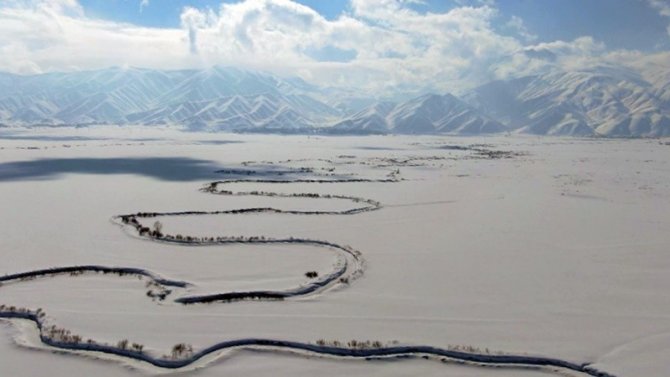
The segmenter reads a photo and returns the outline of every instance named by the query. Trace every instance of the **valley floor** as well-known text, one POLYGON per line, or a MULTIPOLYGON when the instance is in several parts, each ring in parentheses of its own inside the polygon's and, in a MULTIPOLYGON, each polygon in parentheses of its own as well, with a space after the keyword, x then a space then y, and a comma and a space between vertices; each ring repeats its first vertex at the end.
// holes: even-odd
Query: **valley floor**
MULTIPOLYGON (((102 343, 116 344, 121 339, 142 343, 148 353, 161 356, 183 341, 198 350, 224 340, 259 337, 303 342, 365 340, 446 348, 470 347, 495 353, 544 356, 591 365, 618 377, 666 377, 670 350, 670 253, 670 141, 662 139, 633 140, 513 137, 411 137, 389 136, 347 137, 281 136, 187 133, 157 129, 98 127, 86 129, 3 130, 0 135, 0 275, 60 266, 95 265, 142 268, 169 279, 192 283, 162 301, 147 296, 147 279, 101 275, 57 276, 0 285, 0 304, 43 310, 49 323, 102 343), (242 208, 275 208, 279 213, 224 213, 139 219, 150 229, 159 220, 164 233, 199 237, 234 236, 326 240, 361 252, 363 274, 309 296, 283 301, 242 301, 183 306, 172 301, 179 296, 255 290, 286 290, 309 284, 308 270, 324 277, 350 259, 333 250, 312 245, 272 244, 182 245, 151 240, 120 224, 116 216, 141 212, 229 211, 242 208), (217 188, 239 194, 215 195, 199 191, 213 181, 238 180, 217 188), (343 197, 379 202, 380 208, 349 215, 336 214, 367 205, 343 197), (337 180, 341 183, 273 183, 248 180, 337 180), (282 213, 292 211, 332 213, 313 215, 282 213), (319 194, 320 198, 291 196, 297 193, 319 194), (258 190, 271 195, 242 195, 258 190)), ((246 349, 206 359, 183 371, 186 375, 335 375, 552 376, 552 370, 488 368, 420 359, 383 361, 348 360, 246 349)), ((0 376, 70 375, 129 376, 169 373, 140 363, 97 354, 79 355, 46 352, 30 322, 0 320, 0 376)))

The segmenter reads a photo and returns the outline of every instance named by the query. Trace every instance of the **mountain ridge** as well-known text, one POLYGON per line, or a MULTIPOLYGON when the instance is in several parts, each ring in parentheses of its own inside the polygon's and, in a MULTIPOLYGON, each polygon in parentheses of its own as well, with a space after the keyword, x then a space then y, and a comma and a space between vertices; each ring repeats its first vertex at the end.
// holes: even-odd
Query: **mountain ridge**
POLYGON ((670 72, 660 69, 646 75, 630 70, 613 67, 599 67, 588 70, 554 72, 486 83, 458 97, 448 93, 431 93, 397 102, 366 98, 352 91, 318 87, 299 78, 282 78, 264 73, 229 67, 215 66, 207 69, 165 71, 137 68, 116 68, 68 73, 50 73, 28 76, 0 73, 0 124, 29 127, 36 124, 73 125, 105 124, 172 125, 191 130, 213 131, 348 134, 456 134, 469 135, 508 132, 542 135, 577 136, 649 137, 670 136, 670 72))

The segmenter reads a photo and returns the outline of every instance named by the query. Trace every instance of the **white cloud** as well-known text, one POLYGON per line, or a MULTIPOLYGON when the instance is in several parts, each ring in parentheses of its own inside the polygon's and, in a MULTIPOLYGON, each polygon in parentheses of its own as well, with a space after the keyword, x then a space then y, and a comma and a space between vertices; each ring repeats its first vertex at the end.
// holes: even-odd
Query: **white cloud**
POLYGON ((150 2, 149 0, 141 0, 140 3, 139 10, 141 13, 144 9, 145 8, 149 6, 150 2))
POLYGON ((605 45, 596 41, 591 37, 579 37, 572 41, 557 41, 526 46, 506 56, 501 56, 499 60, 492 63, 490 68, 496 79, 504 79, 547 72, 553 70, 576 70, 590 67, 602 63, 602 57, 606 50, 605 45))
POLYGON ((496 10, 489 7, 458 7, 446 13, 419 14, 407 7, 408 2, 400 0, 351 0, 352 12, 333 20, 327 20, 312 9, 287 0, 248 0, 240 3, 225 4, 213 15, 196 17, 189 12, 189 17, 210 22, 190 22, 182 20, 197 46, 196 50, 201 58, 209 62, 220 61, 289 73, 293 71, 311 72, 310 76, 326 83, 364 84, 374 91, 405 86, 411 83, 431 83, 436 86, 454 88, 463 87, 470 81, 480 81, 493 77, 487 67, 501 55, 514 52, 523 46, 517 39, 496 34, 491 25, 492 19, 497 16, 496 10), (319 62, 307 57, 305 50, 327 46, 355 52, 356 58, 346 63, 319 62))
POLYGON ((181 22, 181 26, 188 32, 189 50, 192 55, 198 55, 198 49, 197 34, 198 30, 207 26, 209 22, 208 15, 192 7, 185 7, 180 16, 181 22))
POLYGON ((653 8, 657 10, 658 10, 659 14, 666 17, 670 17, 670 3, 665 0, 647 0, 649 5, 653 8))
POLYGON ((461 6, 470 6, 474 5, 477 6, 481 5, 494 6, 496 2, 495 0, 454 0, 455 3, 461 6))
POLYGON ((26 2, 9 7, 4 6, 0 7, 0 57, 0 70, 15 72, 37 72, 97 68, 115 65, 163 66, 166 62, 174 59, 181 60, 178 51, 182 49, 184 36, 182 31, 146 28, 94 19, 86 18, 75 0, 43 0, 26 2))
POLYGON ((521 18, 513 15, 510 19, 505 25, 515 31, 519 35, 524 38, 527 42, 531 42, 537 39, 537 35, 532 34, 527 28, 521 18))
POLYGON ((557 41, 545 43, 541 43, 526 47, 526 51, 531 49, 539 51, 547 51, 552 53, 558 57, 567 57, 568 59, 572 59, 580 57, 592 57, 605 52, 606 46, 601 42, 596 41, 591 37, 580 37, 570 42, 562 41, 557 41))
POLYGON ((557 66, 572 66, 595 59, 605 51, 605 46, 589 37, 578 38, 571 42, 560 41, 530 45, 525 44, 533 39, 520 18, 512 18, 508 26, 515 29, 517 37, 501 35, 492 25, 499 16, 495 6, 485 5, 456 7, 445 13, 420 13, 409 7, 417 0, 351 0, 350 11, 330 21, 308 7, 289 0, 248 0, 222 4, 218 9, 206 10, 189 7, 182 9, 180 28, 166 29, 141 27, 86 17, 77 0, 6 0, 0 7, 0 56, 13 58, 0 60, 0 70, 25 73, 59 70, 87 69, 126 65, 165 69, 208 66, 218 64, 265 70, 284 75, 299 75, 318 84, 346 86, 378 93, 390 91, 432 90, 456 92, 493 79, 531 73, 557 66), (318 61, 308 52, 323 49, 352 51, 354 58, 344 62, 318 61))
MULTIPOLYGON (((666 17, 670 17, 670 3, 666 0, 647 0, 648 4, 659 12, 659 15, 666 17)), ((669 25, 666 30, 670 36, 670 25, 669 25)))

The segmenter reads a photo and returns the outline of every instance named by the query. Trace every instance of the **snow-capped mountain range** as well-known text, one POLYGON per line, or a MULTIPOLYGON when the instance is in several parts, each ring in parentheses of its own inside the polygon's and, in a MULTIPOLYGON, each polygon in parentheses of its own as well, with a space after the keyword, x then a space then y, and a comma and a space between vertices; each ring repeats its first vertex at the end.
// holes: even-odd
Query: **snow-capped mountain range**
POLYGON ((397 133, 404 134, 474 134, 510 132, 550 135, 638 137, 670 136, 670 74, 661 71, 645 77, 631 70, 603 67, 597 69, 569 72, 557 72, 488 83, 458 97, 451 94, 428 94, 402 102, 366 100, 351 97, 349 91, 318 87, 296 78, 281 78, 267 74, 226 67, 213 67, 208 69, 167 71, 132 68, 116 68, 94 71, 23 76, 0 73, 0 123, 20 126, 74 124, 78 125, 97 124, 172 125, 188 129, 214 131, 349 134, 397 133), (372 104, 362 108, 357 103, 372 104))
POLYGON ((594 71, 565 72, 494 82, 484 85, 465 95, 464 100, 485 114, 500 121, 518 132, 545 135, 569 135, 636 136, 653 137, 670 135, 670 92, 668 82, 651 84, 630 71, 601 69, 594 71))
POLYGON ((461 100, 450 94, 442 95, 429 94, 401 103, 381 102, 360 111, 333 126, 333 129, 343 133, 352 132, 359 133, 365 131, 380 133, 423 134, 442 133, 465 134, 495 133, 506 131, 507 127, 485 115, 461 100))

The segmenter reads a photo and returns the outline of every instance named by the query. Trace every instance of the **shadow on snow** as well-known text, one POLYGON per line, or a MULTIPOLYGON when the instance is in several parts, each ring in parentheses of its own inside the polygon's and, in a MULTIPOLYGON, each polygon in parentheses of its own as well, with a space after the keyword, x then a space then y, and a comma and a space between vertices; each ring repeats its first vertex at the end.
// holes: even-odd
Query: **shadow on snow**
MULTIPOLYGON (((99 175, 122 174, 130 174, 144 176, 165 181, 190 181, 220 179, 222 175, 216 171, 224 170, 226 167, 214 161, 205 160, 182 157, 141 157, 137 158, 50 158, 0 163, 0 181, 42 180, 59 178, 64 174, 94 174, 99 175)), ((256 173, 259 175, 272 175, 275 168, 266 167, 256 173)), ((226 178, 234 178, 237 174, 226 175, 226 178)))

